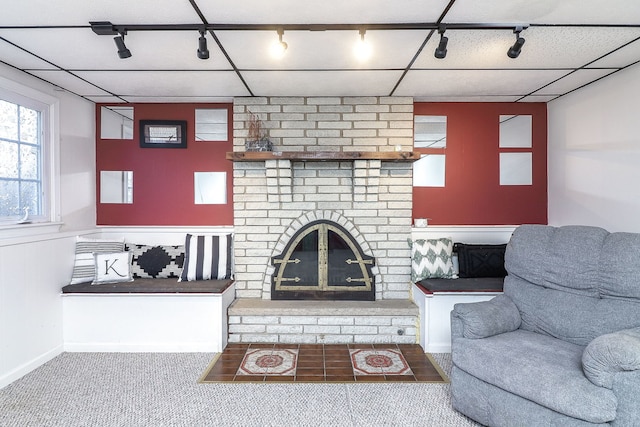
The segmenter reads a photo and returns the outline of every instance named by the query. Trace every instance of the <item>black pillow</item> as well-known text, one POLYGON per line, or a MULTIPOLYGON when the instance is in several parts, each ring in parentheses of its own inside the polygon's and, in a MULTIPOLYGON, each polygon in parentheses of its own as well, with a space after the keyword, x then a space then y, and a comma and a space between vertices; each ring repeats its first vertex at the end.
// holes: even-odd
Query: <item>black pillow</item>
POLYGON ((491 277, 505 277, 507 273, 504 267, 504 257, 507 244, 492 245, 455 243, 454 250, 458 254, 459 273, 459 277, 464 278, 491 277))

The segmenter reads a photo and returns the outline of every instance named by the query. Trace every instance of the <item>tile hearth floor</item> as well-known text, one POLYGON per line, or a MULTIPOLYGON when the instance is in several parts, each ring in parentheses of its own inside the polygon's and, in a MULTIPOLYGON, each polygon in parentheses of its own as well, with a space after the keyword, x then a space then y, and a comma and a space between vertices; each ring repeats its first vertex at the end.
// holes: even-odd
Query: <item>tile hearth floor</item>
POLYGON ((229 344, 225 349, 212 363, 200 381, 205 382, 388 382, 447 382, 446 375, 440 373, 434 360, 417 344, 350 344, 346 345, 330 344, 229 344), (251 360, 252 355, 256 356, 251 360))

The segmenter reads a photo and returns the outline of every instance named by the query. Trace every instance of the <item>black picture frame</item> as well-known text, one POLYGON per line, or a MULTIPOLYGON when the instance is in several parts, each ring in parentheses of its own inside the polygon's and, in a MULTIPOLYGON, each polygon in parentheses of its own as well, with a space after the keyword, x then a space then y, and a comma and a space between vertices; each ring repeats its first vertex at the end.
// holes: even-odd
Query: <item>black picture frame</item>
POLYGON ((178 120, 139 120, 140 148, 187 148, 186 130, 187 122, 178 120))

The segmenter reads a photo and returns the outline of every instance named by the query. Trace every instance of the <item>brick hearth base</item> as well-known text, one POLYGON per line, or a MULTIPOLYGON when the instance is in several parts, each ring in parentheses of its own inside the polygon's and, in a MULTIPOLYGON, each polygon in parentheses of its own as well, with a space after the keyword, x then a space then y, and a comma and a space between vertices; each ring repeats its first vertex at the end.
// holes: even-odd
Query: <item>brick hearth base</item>
POLYGON ((294 343, 303 344, 312 343, 329 344, 374 343, 416 344, 418 334, 418 308, 411 300, 347 301, 277 301, 257 299, 238 299, 228 308, 229 320, 229 343, 294 343))

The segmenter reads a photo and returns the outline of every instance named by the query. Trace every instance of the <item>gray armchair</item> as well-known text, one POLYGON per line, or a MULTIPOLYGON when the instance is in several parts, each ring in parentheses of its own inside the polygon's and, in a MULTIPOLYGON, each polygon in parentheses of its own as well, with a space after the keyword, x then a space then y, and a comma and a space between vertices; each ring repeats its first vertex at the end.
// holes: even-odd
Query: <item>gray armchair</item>
POLYGON ((640 426, 640 234, 608 232, 597 227, 569 226, 557 228, 546 226, 521 226, 515 231, 507 248, 505 263, 508 274, 504 286, 504 294, 486 302, 455 305, 451 314, 452 336, 452 402, 455 409, 485 425, 508 426, 588 426, 599 425, 640 426))

